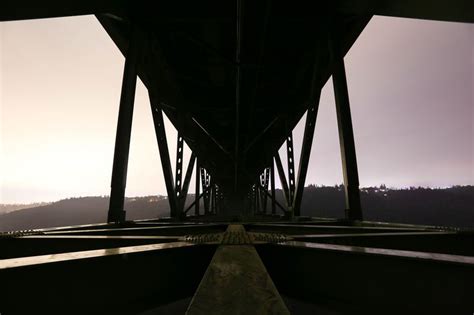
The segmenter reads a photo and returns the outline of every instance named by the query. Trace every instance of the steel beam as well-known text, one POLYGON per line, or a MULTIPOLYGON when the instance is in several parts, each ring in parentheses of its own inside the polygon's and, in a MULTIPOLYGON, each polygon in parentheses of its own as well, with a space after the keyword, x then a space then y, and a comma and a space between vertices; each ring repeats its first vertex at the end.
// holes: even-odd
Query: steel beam
POLYGON ((275 204, 276 200, 275 191, 275 171, 273 158, 272 158, 270 174, 271 174, 271 191, 272 209, 272 214, 276 214, 276 209, 275 204))
POLYGON ((129 41, 129 47, 125 62, 122 85, 119 113, 117 127, 113 166, 112 174, 110 199, 107 222, 121 222, 125 221, 124 201, 127 177, 127 171, 133 114, 137 75, 137 69, 136 65, 138 52, 138 43, 137 32, 134 28, 131 32, 131 37, 129 41))
POLYGON ((203 198, 204 214, 206 215, 208 211, 207 208, 207 200, 206 202, 207 188, 208 188, 206 185, 207 180, 206 179, 206 171, 205 169, 201 167, 200 169, 200 173, 202 185, 203 193, 203 198))
POLYGON ((151 309, 180 300, 192 295, 196 289, 216 249, 215 245, 195 245, 188 242, 176 242, 172 243, 121 247, 111 249, 101 249, 78 252, 0 260, 0 276, 2 283, 0 290, 0 302, 2 313, 9 314, 62 314, 66 313, 83 314, 132 314, 151 309), (126 290, 127 287, 135 290, 126 290))
POLYGON ((210 198, 211 194, 210 190, 211 184, 211 180, 210 176, 204 168, 201 168, 201 178, 203 187, 204 197, 203 196, 204 204, 204 212, 206 215, 209 214, 210 210, 210 198))
POLYGON ((133 227, 123 228, 117 228, 85 230, 70 231, 52 232, 45 234, 48 235, 104 235, 115 236, 119 235, 124 236, 129 235, 146 236, 144 235, 169 236, 174 236, 181 235, 181 236, 194 234, 213 233, 219 232, 227 226, 224 224, 220 224, 208 223, 210 224, 182 225, 156 226, 133 227))
MULTIPOLYGON (((263 188, 267 193, 269 184, 270 176, 270 168, 265 168, 265 169, 262 175, 263 179, 262 186, 263 188)), ((267 213, 268 196, 267 194, 262 194, 262 203, 263 213, 267 213)))
POLYGON ((193 153, 192 152, 189 160, 187 169, 184 180, 182 183, 181 191, 181 195, 178 199, 180 212, 182 213, 183 210, 185 205, 188 193, 193 170, 196 158, 195 154, 193 153))
POLYGON ((340 146, 342 163, 344 180, 346 209, 346 218, 350 220, 361 220, 363 219, 360 201, 358 172, 353 130, 350 108, 349 97, 346 78, 343 56, 340 54, 338 44, 334 40, 330 38, 330 45, 332 58, 333 74, 332 76, 336 107, 340 146))
POLYGON ((293 203, 295 191, 295 173, 294 152, 293 141, 292 132, 290 132, 290 133, 286 140, 287 148, 287 157, 288 173, 289 197, 288 204, 290 212, 293 212, 293 203))
POLYGON ((237 14, 236 19, 236 46, 235 59, 234 59, 236 67, 235 88, 235 130, 234 139, 235 143, 234 148, 234 191, 238 191, 238 185, 240 154, 239 155, 240 147, 240 120, 241 110, 240 106, 241 70, 241 54, 242 32, 242 0, 236 0, 236 10, 237 14))
MULTIPOLYGON (((199 159, 196 158, 196 164, 195 183, 195 202, 194 200, 195 208, 195 215, 198 216, 199 214, 200 203, 199 200, 201 196, 200 195, 200 172, 201 168, 200 166, 199 159)), ((204 191, 204 186, 203 189, 204 191)))
POLYGON ((209 214, 211 210, 210 208, 211 204, 211 194, 212 196, 211 187, 212 189, 211 182, 211 178, 210 174, 209 174, 206 169, 206 187, 210 187, 209 188, 206 192, 205 197, 205 201, 207 214, 209 214))
POLYGON ((261 201, 260 189, 258 189, 260 186, 260 182, 259 182, 255 184, 255 209, 254 214, 258 214, 262 212, 261 201))
POLYGON ((314 97, 311 95, 311 102, 310 107, 307 112, 301 152, 296 185, 296 190, 293 203, 294 215, 298 217, 301 213, 301 205, 309 163, 315 127, 316 121, 319 105, 320 94, 321 90, 318 88, 313 88, 316 89, 314 97))
MULTIPOLYGON (((264 211, 263 205, 264 201, 264 194, 259 190, 263 190, 261 189, 257 189, 258 195, 258 202, 259 208, 258 206, 259 212, 259 213, 263 213, 264 211)), ((263 187, 264 183, 264 173, 260 174, 258 181, 257 186, 263 187)))
POLYGON ((211 187, 210 204, 210 211, 212 214, 216 214, 216 186, 214 183, 211 187))
POLYGON ((193 206, 194 208, 196 204, 199 203, 200 199, 204 197, 206 193, 210 188, 208 186, 207 188, 203 188, 203 193, 200 194, 188 207, 184 210, 184 214, 186 214, 190 211, 193 206))
POLYGON ((153 98, 150 94, 150 101, 156 136, 158 144, 160 155, 164 178, 167 191, 170 208, 170 217, 177 217, 178 207, 173 181, 173 176, 170 159, 165 129, 162 111, 161 107, 159 102, 153 102, 153 98))
POLYGON ((287 207, 290 203, 289 202, 289 189, 285 174, 284 172, 282 163, 278 151, 275 156, 275 161, 277 168, 278 173, 282 187, 286 201, 287 201, 287 207))
POLYGON ((316 234, 335 234, 378 233, 407 232, 416 232, 421 230, 413 229, 403 229, 391 227, 392 228, 384 227, 374 227, 352 226, 330 225, 298 224, 271 223, 254 223, 247 226, 248 230, 259 232, 266 232, 281 233, 289 235, 316 234))
MULTIPOLYGON (((257 251, 281 294, 318 306, 324 306, 324 310, 335 314, 376 313, 390 306, 389 313, 471 314, 474 307, 472 296, 474 289, 474 257, 383 249, 290 241, 282 243, 257 246, 257 251), (357 271, 347 266, 357 267, 357 271)), ((308 313, 318 313, 321 308, 316 308, 308 313)))
MULTIPOLYGON (((174 189, 177 201, 178 201, 178 212, 181 212, 182 208, 181 210, 180 200, 182 196, 182 190, 181 192, 182 182, 183 161, 184 141, 184 140, 178 131, 177 140, 177 148, 176 159, 175 180, 175 189, 174 189)), ((176 214, 179 216, 180 213, 176 214)))
MULTIPOLYGON (((287 211, 280 203, 273 198, 275 200, 273 200, 275 208, 277 205, 283 212, 284 213, 288 212, 287 211)), ((268 191, 264 192, 267 196, 272 197, 268 191)), ((272 209, 272 214, 276 214, 276 208, 274 213, 272 209)))

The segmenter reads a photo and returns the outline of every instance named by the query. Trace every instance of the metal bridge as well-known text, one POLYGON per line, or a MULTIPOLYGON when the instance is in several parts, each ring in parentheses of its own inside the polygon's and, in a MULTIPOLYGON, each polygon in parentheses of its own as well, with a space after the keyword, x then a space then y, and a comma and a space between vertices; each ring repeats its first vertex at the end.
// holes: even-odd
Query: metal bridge
POLYGON ((27 313, 222 314, 335 314, 385 312, 473 313, 474 309, 474 237, 472 232, 436 227, 364 222, 360 201, 357 163, 344 62, 344 57, 373 15, 474 23, 474 4, 470 1, 347 0, 286 2, 273 0, 195 1, 60 0, 22 1, 3 0, 0 6, 0 21, 94 14, 125 57, 125 62, 115 147, 108 223, 10 233, 0 235, 1 258, 0 263, 0 313, 27 313), (170 208, 170 217, 127 222, 124 199, 136 83, 138 76, 147 87, 170 208), (321 89, 332 75, 345 189, 346 219, 302 218, 300 211, 313 138, 321 89), (172 167, 163 118, 164 112, 178 131, 176 165, 172 167), (306 112, 306 120, 298 171, 294 159, 292 130, 306 112), (196 182, 193 204, 185 206, 193 171, 196 182), (275 181, 278 176, 286 201, 278 202, 275 197, 275 181), (193 151, 188 165, 183 162, 184 142, 193 151), (286 142, 287 160, 282 162, 277 150, 286 142))

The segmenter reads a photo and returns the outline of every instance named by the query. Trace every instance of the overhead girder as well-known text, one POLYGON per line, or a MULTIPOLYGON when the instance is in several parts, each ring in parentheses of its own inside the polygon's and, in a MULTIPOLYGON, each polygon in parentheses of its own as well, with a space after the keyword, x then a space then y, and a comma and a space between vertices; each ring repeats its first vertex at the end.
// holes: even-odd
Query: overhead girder
MULTIPOLYGON (((330 2, 331 9, 338 13, 354 15, 380 15, 398 17, 470 23, 474 22, 474 4, 468 0, 420 0, 416 1, 404 0, 339 0, 330 2)), ((40 2, 32 0, 15 1, 11 0, 5 0, 0 7, 0 21, 5 21, 72 16, 91 14, 114 13, 121 17, 131 11, 139 11, 139 8, 152 5, 142 1, 112 0, 44 0, 40 2)), ((162 1, 153 3, 153 10, 144 10, 140 13, 159 23, 164 19, 168 22, 172 20, 215 19, 233 19, 235 6, 218 1, 201 1, 197 2, 179 1, 162 1)), ((291 6, 286 3, 282 7, 288 10, 279 12, 280 15, 313 15, 318 14, 316 9, 322 5, 315 5, 313 1, 302 1, 297 5, 291 6)))
POLYGON ((49 18, 83 15, 92 14, 101 14, 106 13, 121 16, 126 15, 125 9, 126 7, 126 0, 44 0, 40 1, 30 0, 23 0, 19 1, 13 0, 3 0, 0 5, 0 21, 8 21, 32 19, 49 18))
MULTIPOLYGON (((235 183, 235 174, 241 177, 242 186, 253 181, 252 177, 264 167, 267 153, 261 151, 271 151, 278 146, 282 135, 282 125, 288 128, 295 124, 304 111, 305 102, 303 97, 299 103, 303 110, 289 111, 287 107, 282 105, 270 106, 273 101, 269 100, 267 106, 259 100, 254 111, 259 120, 259 125, 254 125, 257 129, 244 129, 239 133, 247 141, 240 146, 241 150, 245 150, 244 157, 241 162, 242 167, 238 167, 232 171, 227 172, 223 165, 236 165, 236 159, 231 154, 235 139, 226 140, 225 135, 221 128, 232 128, 234 115, 227 115, 225 110, 217 117, 213 119, 215 112, 198 112, 202 105, 209 107, 209 104, 190 104, 185 95, 179 91, 183 91, 183 86, 175 74, 171 74, 170 80, 150 75, 143 70, 143 64, 139 69, 142 80, 149 89, 153 86, 160 87, 158 92, 151 91, 150 95, 159 99, 164 111, 183 136, 193 152, 202 158, 203 166, 215 175, 213 179, 226 190, 230 190, 228 186, 235 183), (257 136, 249 136, 253 133, 257 136), (281 120, 282 115, 286 118, 281 120), (165 85, 160 84, 165 81, 165 85)), ((155 38, 148 44, 155 48, 150 50, 159 54, 153 58, 142 56, 146 63, 156 64, 159 69, 164 69, 159 76, 166 76, 171 70, 159 43, 155 38)), ((116 35, 120 33, 117 22, 102 16, 98 18, 112 37, 117 37, 116 44, 126 46, 126 36, 116 35)), ((155 36, 153 32, 148 32, 148 36, 155 36)), ((306 85, 305 89, 310 89, 310 85, 306 85)), ((314 56, 310 59, 314 61, 314 56)), ((304 76, 312 75, 309 73, 304 76)))
POLYGON ((340 0, 335 2, 335 9, 339 12, 354 15, 379 15, 405 18, 409 18, 444 21, 474 23, 474 2, 467 0, 416 0, 418 1, 404 0, 393 1, 387 0, 340 0))

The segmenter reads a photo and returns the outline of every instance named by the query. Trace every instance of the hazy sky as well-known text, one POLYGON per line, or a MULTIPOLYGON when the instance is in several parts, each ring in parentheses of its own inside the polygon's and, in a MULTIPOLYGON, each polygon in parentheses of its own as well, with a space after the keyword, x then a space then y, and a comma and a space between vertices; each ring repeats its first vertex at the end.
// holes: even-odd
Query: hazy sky
MULTIPOLYGON (((93 16, 0 23, 0 203, 50 201, 72 196, 109 195, 115 132, 124 60, 112 41, 93 16)), ((374 17, 345 59, 351 103, 361 186, 385 184, 393 187, 419 186, 448 186, 456 184, 474 184, 474 109, 474 25, 378 17, 374 17)), ((146 90, 139 81, 136 98, 127 189, 127 195, 166 194, 146 90)), ((332 185, 343 182, 332 87, 329 81, 322 94, 307 183, 332 185)), ((175 158, 176 132, 168 121, 167 132, 173 166, 175 158)), ((303 127, 301 122, 294 132, 296 159, 299 154, 303 127)), ((187 149, 185 159, 190 156, 187 149)))

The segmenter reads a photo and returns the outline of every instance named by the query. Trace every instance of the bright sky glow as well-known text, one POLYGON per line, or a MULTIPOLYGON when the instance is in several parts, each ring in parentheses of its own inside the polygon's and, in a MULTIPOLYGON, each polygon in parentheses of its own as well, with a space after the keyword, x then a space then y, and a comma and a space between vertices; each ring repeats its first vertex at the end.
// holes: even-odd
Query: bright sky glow
MULTIPOLYGON (((109 194, 115 132, 124 59, 112 41, 92 15, 68 18, 0 23, 0 203, 17 203, 58 200, 66 197, 109 194)), ((361 186, 385 184, 389 186, 442 186, 474 184, 473 140, 474 106, 474 25, 375 17, 345 58, 358 159, 361 186)), ((139 83, 136 97, 127 189, 127 196, 155 194, 166 194, 147 94, 143 84, 139 83)), ((322 94, 307 183, 334 185, 342 182, 342 175, 332 86, 329 81, 322 94)), ((300 144, 304 126, 303 120, 294 131, 295 161, 299 160, 300 144)), ((168 121, 167 132, 173 166, 176 147, 176 132, 168 121)), ((185 166, 189 157, 189 150, 185 150, 185 166)))

